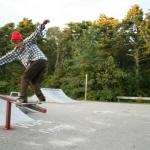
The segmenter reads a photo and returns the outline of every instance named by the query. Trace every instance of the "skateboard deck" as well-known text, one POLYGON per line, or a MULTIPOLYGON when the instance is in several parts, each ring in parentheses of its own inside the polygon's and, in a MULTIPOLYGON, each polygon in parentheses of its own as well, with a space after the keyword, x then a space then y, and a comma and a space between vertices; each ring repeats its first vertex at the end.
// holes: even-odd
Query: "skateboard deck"
POLYGON ((26 104, 18 107, 24 107, 37 111, 42 113, 46 113, 47 111, 47 109, 40 106, 36 104, 26 104))
POLYGON ((9 96, 6 96, 0 95, 0 99, 11 102, 12 103, 16 104, 17 107, 24 107, 32 109, 39 112, 46 113, 47 111, 47 109, 42 107, 38 105, 40 103, 38 102, 34 102, 24 103, 20 103, 16 102, 16 98, 13 98, 9 96))

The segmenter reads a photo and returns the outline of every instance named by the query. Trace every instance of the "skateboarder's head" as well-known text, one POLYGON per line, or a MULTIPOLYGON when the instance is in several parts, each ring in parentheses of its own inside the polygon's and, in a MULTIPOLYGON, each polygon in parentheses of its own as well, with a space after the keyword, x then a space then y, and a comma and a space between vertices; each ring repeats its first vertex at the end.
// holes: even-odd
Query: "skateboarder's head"
POLYGON ((22 43, 23 39, 22 35, 19 33, 21 32, 15 31, 13 33, 12 31, 11 38, 11 42, 17 45, 20 43, 22 43))

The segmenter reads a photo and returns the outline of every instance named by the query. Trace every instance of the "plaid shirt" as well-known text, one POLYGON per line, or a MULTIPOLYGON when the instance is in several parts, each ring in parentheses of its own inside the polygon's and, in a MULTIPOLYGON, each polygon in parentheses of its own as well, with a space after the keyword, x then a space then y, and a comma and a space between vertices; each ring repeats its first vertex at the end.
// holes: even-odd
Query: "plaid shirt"
POLYGON ((36 41, 37 37, 42 35, 42 31, 44 30, 45 26, 42 24, 40 25, 36 28, 35 32, 33 32, 30 36, 23 40, 23 46, 19 48, 16 47, 11 51, 6 54, 0 58, 0 65, 3 65, 11 62, 16 59, 20 60, 25 67, 26 69, 29 65, 30 67, 31 62, 41 59, 43 59, 47 61, 47 59, 43 52, 40 50, 36 43, 36 41))

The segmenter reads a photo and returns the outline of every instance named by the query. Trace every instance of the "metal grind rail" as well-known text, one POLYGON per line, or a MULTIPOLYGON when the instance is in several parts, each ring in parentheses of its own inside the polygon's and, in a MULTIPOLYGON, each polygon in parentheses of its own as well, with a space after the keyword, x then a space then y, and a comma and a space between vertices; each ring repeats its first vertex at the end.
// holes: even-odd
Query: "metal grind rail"
MULTIPOLYGON (((17 104, 15 99, 11 97, 7 96, 0 95, 0 104, 3 101, 7 102, 6 103, 6 116, 4 113, 5 117, 4 119, 6 120, 4 121, 5 127, 3 127, 7 130, 13 129, 11 127, 11 122, 13 122, 14 118, 11 118, 11 114, 13 113, 13 115, 14 115, 14 111, 12 111, 12 103, 17 104)), ((19 105, 19 107, 25 107, 29 109, 31 109, 38 112, 43 113, 47 113, 47 108, 42 107, 42 106, 37 105, 37 103, 31 102, 29 103, 26 104, 28 105, 19 105)), ((20 120, 27 121, 31 121, 32 119, 28 117, 23 113, 21 113, 19 112, 21 111, 18 111, 16 110, 18 109, 14 109, 18 112, 16 112, 16 113, 20 113, 20 115, 21 116, 23 117, 19 120, 22 121, 20 120)), ((17 116, 13 116, 13 117, 17 118, 15 117, 17 116)), ((4 106, 5 108, 5 103, 4 106)))

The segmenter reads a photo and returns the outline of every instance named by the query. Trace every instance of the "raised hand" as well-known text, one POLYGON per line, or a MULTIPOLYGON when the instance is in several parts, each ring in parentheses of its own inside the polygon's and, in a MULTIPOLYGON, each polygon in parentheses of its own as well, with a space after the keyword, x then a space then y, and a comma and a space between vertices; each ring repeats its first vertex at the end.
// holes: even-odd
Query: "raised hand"
POLYGON ((43 25, 45 25, 51 21, 47 19, 43 21, 43 25))

